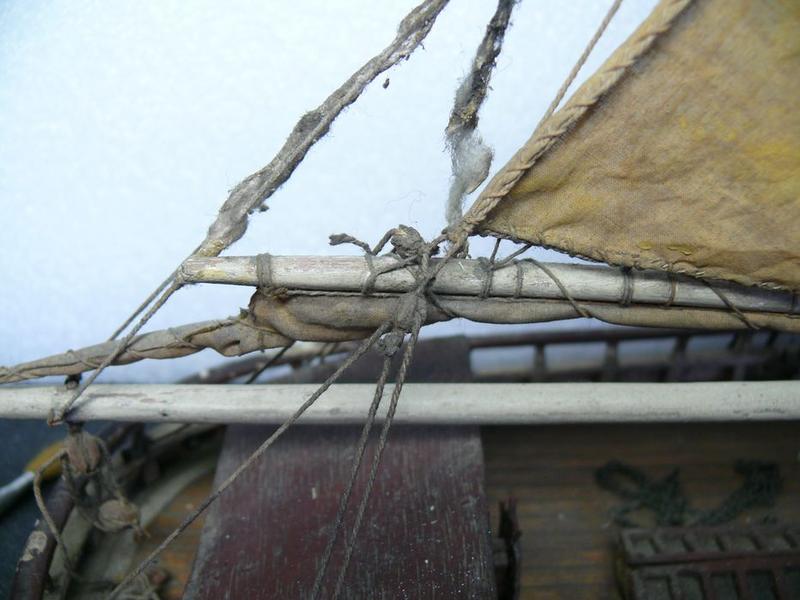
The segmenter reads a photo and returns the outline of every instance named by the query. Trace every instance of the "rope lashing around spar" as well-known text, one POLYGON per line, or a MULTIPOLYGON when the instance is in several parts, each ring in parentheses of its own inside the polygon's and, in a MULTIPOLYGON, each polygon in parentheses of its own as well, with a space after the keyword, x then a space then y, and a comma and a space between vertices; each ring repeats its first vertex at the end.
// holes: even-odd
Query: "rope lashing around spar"
POLYGON ((259 288, 265 289, 269 289, 273 287, 272 278, 272 255, 269 253, 262 253, 255 256, 256 270, 256 277, 259 288))
MULTIPOLYGON (((408 272, 417 280, 429 280, 425 294, 435 307, 452 318, 458 316, 442 304, 429 287, 433 280, 419 269, 419 256, 427 249, 432 256, 439 247, 425 241, 419 233, 411 227, 401 225, 388 231, 374 249, 368 244, 348 234, 337 234, 329 236, 331 245, 352 244, 363 250, 367 269, 361 288, 361 295, 368 296, 373 294, 377 278, 382 274, 413 266, 417 266, 408 272), (383 248, 390 241, 393 247, 388 256, 396 257, 396 261, 389 265, 377 266, 375 259, 383 248)), ((483 299, 490 295, 493 286, 494 272, 510 265, 516 269, 513 299, 521 299, 524 282, 524 262, 533 264, 553 281, 564 299, 574 308, 577 315, 586 318, 596 318, 589 307, 575 298, 567 286, 554 271, 545 264, 531 258, 514 260, 533 246, 527 242, 508 256, 501 259, 497 258, 499 243, 498 239, 490 257, 477 259, 485 274, 478 295, 483 299)), ((633 267, 621 267, 622 285, 619 301, 620 307, 629 307, 634 304, 635 276, 633 267)), ((272 274, 272 255, 265 253, 256 256, 257 281, 260 288, 271 288, 275 286, 272 274)), ((724 292, 711 284, 707 284, 729 310, 750 329, 759 329, 727 296, 724 292)), ((672 272, 666 272, 670 292, 662 307, 672 308, 676 299, 678 279, 672 272)), ((455 260, 457 255, 449 252, 444 261, 455 260)), ((794 296, 795 304, 798 297, 794 296)))
POLYGON ((634 289, 633 284, 633 270, 629 267, 621 267, 621 273, 623 276, 623 290, 619 306, 626 307, 630 306, 633 300, 633 293, 634 289))

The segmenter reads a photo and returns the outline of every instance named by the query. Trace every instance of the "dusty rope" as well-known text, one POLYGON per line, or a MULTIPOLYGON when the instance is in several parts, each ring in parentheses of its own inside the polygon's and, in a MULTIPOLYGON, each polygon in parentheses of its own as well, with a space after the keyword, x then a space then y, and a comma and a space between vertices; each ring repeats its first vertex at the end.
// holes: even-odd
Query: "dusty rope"
POLYGON ((743 322, 748 329, 757 330, 760 328, 752 322, 727 296, 725 293, 715 287, 707 281, 701 280, 706 284, 708 288, 714 292, 732 313, 743 322))
MULTIPOLYGON (((510 191, 527 171, 549 150, 607 93, 624 77, 630 67, 653 46, 658 37, 669 30, 676 19, 689 5, 692 0, 672 0, 658 6, 649 20, 649 26, 639 31, 636 36, 619 48, 597 73, 584 83, 562 109, 554 113, 536 129, 529 140, 490 182, 458 225, 450 229, 447 237, 456 245, 466 240, 485 220, 489 214, 510 191)), ((605 18, 600 29, 605 29, 605 18)))
POLYGON ((316 108, 305 114, 297 123, 282 147, 270 163, 235 186, 221 208, 202 245, 199 253, 206 256, 217 255, 241 237, 247 228, 248 216, 256 210, 289 178, 313 145, 327 134, 333 122, 346 107, 355 102, 365 89, 377 76, 411 55, 429 33, 437 17, 447 4, 449 0, 426 0, 412 10, 400 23, 394 40, 379 54, 375 56, 354 73, 316 108))
MULTIPOLYGON (((245 234, 248 223, 248 216, 263 204, 293 173, 313 145, 327 134, 333 122, 345 108, 357 100, 367 86, 380 74, 411 55, 431 30, 436 18, 447 4, 449 0, 426 0, 410 12, 400 23, 396 37, 381 53, 367 62, 315 109, 305 114, 298 122, 280 150, 268 165, 245 179, 233 189, 209 229, 205 239, 193 254, 216 256, 245 234)), ((115 350, 53 415, 49 421, 51 425, 61 422, 77 400, 84 392, 126 347, 133 337, 183 284, 173 275, 163 282, 112 335, 113 339, 164 290, 160 297, 138 322, 115 350)))
POLYGON ((497 9, 487 26, 484 36, 476 52, 470 72, 463 80, 456 91, 454 103, 445 133, 446 145, 451 155, 452 179, 447 203, 446 218, 448 226, 456 224, 462 216, 462 205, 464 197, 475 190, 488 177, 494 153, 484 142, 477 130, 479 110, 486 97, 497 57, 501 51, 505 35, 516 0, 498 0, 497 9))
POLYGON ((116 347, 90 375, 84 383, 75 389, 73 393, 61 406, 54 410, 48 422, 51 426, 62 422, 74 404, 84 392, 97 378, 117 357, 121 355, 140 330, 182 285, 174 281, 129 332, 116 347))
MULTIPOLYGON (((175 281, 178 276, 180 267, 179 267, 154 290, 126 319, 113 333, 108 340, 113 341, 160 295, 169 285, 175 281)), ((191 252, 190 257, 195 255, 200 249, 200 245, 191 252)))
POLYGON ((592 318, 593 316, 587 309, 575 300, 561 280, 544 264, 532 258, 524 259, 525 260, 531 262, 546 274, 557 286, 564 297, 572 306, 579 315, 585 318, 592 318))

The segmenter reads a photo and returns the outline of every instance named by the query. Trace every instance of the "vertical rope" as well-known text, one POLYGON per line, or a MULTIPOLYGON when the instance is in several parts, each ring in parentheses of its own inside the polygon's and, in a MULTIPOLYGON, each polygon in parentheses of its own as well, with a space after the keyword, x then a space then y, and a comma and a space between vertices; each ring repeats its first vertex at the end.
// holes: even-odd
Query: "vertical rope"
POLYGON ((345 512, 360 469, 370 432, 375 420, 377 411, 381 401, 391 365, 391 356, 385 356, 382 369, 377 382, 373 399, 368 412, 367 419, 364 425, 358 442, 350 476, 345 490, 341 496, 333 528, 322 557, 321 563, 316 575, 311 595, 311 600, 316 600, 321 592, 324 579, 338 534, 343 524, 345 512))
POLYGON ((423 321, 420 317, 417 317, 408 343, 404 352, 402 361, 397 374, 395 385, 391 398, 389 408, 381 432, 368 479, 346 548, 333 596, 333 600, 339 597, 354 549, 358 533, 362 524, 367 504, 374 486, 377 472, 396 410, 400 394, 406 378, 408 368, 413 358, 414 351, 423 321))
POLYGON ((43 473, 57 460, 61 460, 65 454, 64 449, 60 452, 53 456, 35 471, 32 487, 36 504, 41 513, 43 518, 55 541, 57 547, 61 548, 64 555, 64 563, 66 570, 71 577, 75 572, 69 555, 68 548, 63 539, 47 507, 42 495, 41 486, 43 473))

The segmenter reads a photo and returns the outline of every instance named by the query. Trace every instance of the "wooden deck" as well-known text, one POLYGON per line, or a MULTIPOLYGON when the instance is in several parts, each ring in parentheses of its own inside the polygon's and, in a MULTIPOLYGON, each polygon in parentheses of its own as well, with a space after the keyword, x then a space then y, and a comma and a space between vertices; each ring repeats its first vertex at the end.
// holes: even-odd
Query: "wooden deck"
POLYGON ((739 521, 756 520, 772 514, 784 522, 800 522, 800 422, 777 423, 733 424, 563 426, 484 428, 482 432, 486 477, 486 487, 494 528, 498 521, 497 506, 499 501, 514 497, 518 502, 518 515, 522 532, 522 598, 592 600, 618 597, 613 579, 612 550, 616 529, 609 519, 609 510, 621 503, 618 498, 597 488, 594 481, 594 470, 612 459, 618 459, 642 469, 653 477, 665 476, 673 467, 680 467, 682 484, 692 506, 700 509, 713 507, 742 483, 732 468, 738 458, 769 460, 779 463, 784 482, 784 488, 774 508, 749 511, 739 521))
MULTIPOLYGON (((616 458, 644 470, 651 477, 665 476, 673 467, 681 467, 681 481, 692 506, 700 509, 713 507, 742 483, 732 468, 738 458, 770 460, 779 463, 785 486, 774 509, 752 510, 739 520, 743 523, 773 514, 783 522, 800 523, 800 422, 746 424, 620 425, 581 426, 491 427, 482 429, 485 481, 492 527, 497 528, 499 501, 515 497, 522 535, 522 598, 549 599, 617 599, 612 566, 612 550, 616 529, 609 519, 609 511, 620 504, 619 499, 595 486, 594 469, 616 458)), ((163 592, 165 598, 180 598, 199 542, 201 527, 200 521, 167 552, 161 562, 173 577, 163 592)), ((152 536, 141 550, 142 554, 181 520, 184 512, 209 492, 211 476, 194 483, 149 527, 152 536)))

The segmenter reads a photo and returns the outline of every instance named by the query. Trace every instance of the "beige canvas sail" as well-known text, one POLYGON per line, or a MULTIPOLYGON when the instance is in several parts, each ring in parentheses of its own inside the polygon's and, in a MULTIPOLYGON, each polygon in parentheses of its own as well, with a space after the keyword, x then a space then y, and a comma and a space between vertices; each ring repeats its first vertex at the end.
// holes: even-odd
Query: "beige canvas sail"
POLYGON ((488 186, 467 217, 479 224, 479 231, 548 246, 616 265, 663 269, 698 276, 800 291, 800 0, 668 0, 660 3, 651 16, 559 112, 542 124, 530 140, 488 186))

